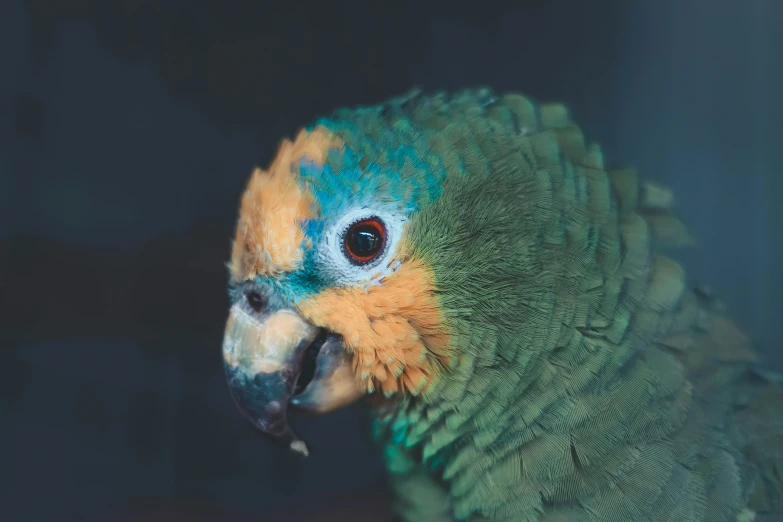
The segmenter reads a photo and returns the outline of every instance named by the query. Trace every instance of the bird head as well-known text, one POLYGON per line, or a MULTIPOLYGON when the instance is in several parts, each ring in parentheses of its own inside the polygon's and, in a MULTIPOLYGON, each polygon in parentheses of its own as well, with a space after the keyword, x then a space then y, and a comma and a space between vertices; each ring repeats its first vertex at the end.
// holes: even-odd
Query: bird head
POLYGON ((288 426, 288 406, 316 413, 331 411, 368 395, 386 399, 431 401, 461 393, 475 373, 516 360, 518 371, 534 352, 520 354, 518 339, 534 340, 550 335, 543 320, 552 312, 554 271, 544 268, 548 243, 561 232, 548 225, 564 217, 552 212, 552 181, 539 173, 545 161, 559 162, 557 151, 539 150, 548 143, 527 139, 527 134, 541 126, 541 116, 522 96, 499 97, 484 89, 449 98, 442 94, 427 97, 414 93, 376 106, 341 111, 300 131, 295 139, 283 141, 270 167, 253 171, 241 200, 229 267, 232 302, 223 343, 224 363, 232 396, 242 412, 258 428, 306 455, 307 448, 288 426))

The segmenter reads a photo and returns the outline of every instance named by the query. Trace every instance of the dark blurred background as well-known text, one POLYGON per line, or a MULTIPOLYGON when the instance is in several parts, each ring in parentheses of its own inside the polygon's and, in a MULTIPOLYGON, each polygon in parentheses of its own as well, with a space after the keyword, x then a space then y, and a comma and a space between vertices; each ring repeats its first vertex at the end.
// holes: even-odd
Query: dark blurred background
POLYGON ((3 0, 0 10, 0 510, 0 519, 11 521, 150 521, 389 520, 383 474, 357 407, 317 419, 294 419, 314 453, 307 460, 260 440, 234 409, 223 380, 219 346, 227 308, 226 267, 238 199, 253 165, 267 166, 281 137, 338 106, 376 103, 416 85, 431 89, 487 84, 499 90, 520 90, 540 100, 565 100, 592 139, 601 143, 610 163, 634 163, 646 176, 674 188, 681 215, 699 244, 681 254, 694 284, 708 284, 753 337, 773 367, 783 368, 780 321, 783 297, 782 255, 783 125, 783 4, 778 0, 521 1, 265 2, 245 0, 3 0))

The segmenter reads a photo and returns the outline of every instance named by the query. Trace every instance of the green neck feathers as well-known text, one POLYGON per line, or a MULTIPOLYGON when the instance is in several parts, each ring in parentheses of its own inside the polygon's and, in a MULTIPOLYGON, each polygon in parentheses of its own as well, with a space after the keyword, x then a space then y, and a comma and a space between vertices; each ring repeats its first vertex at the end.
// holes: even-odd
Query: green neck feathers
POLYGON ((423 127, 429 149, 439 154, 448 170, 440 197, 417 212, 407 227, 412 254, 433 267, 440 302, 460 361, 421 399, 393 402, 377 409, 376 434, 386 447, 390 471, 403 475, 415 468, 427 471, 443 488, 454 516, 514 520, 629 520, 649 516, 651 520, 687 520, 690 513, 711 513, 705 520, 725 520, 741 502, 737 466, 716 433, 705 428, 708 422, 721 422, 720 414, 702 408, 693 390, 684 349, 710 342, 715 319, 699 296, 685 289, 685 274, 678 264, 654 252, 654 246, 682 244, 689 238, 669 209, 671 199, 665 191, 639 181, 633 170, 606 171, 599 148, 585 146, 582 134, 561 105, 536 105, 519 95, 496 96, 484 90, 417 100, 404 113, 423 127))

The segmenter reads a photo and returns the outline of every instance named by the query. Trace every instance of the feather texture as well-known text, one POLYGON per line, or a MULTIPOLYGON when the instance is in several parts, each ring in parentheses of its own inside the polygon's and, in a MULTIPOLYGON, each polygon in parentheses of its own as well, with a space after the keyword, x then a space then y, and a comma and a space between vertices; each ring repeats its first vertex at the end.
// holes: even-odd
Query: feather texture
MULTIPOLYGON (((450 95, 413 93, 376 107, 345 110, 318 122, 358 154, 352 161, 357 172, 374 172, 373 197, 404 202, 411 215, 405 230, 404 260, 414 260, 432 268, 434 291, 455 361, 447 370, 432 375, 423 394, 396 396, 375 408, 375 435, 385 445, 388 465, 401 497, 401 513, 406 520, 609 521, 770 521, 782 518, 783 422, 777 418, 783 402, 779 381, 757 370, 756 356, 747 338, 724 316, 714 300, 689 287, 683 267, 661 253, 663 247, 686 245, 692 240, 672 211, 673 199, 668 190, 640 179, 632 168, 607 169, 599 146, 586 143, 582 132, 561 104, 538 104, 518 94, 498 95, 485 88, 450 95)), ((315 193, 340 190, 326 186, 337 178, 312 175, 315 193)), ((421 391, 426 374, 404 374, 404 386, 421 391)), ((381 383, 390 383, 388 367, 369 365, 367 370, 381 383)), ((345 158, 330 155, 324 165, 339 177, 345 158)))

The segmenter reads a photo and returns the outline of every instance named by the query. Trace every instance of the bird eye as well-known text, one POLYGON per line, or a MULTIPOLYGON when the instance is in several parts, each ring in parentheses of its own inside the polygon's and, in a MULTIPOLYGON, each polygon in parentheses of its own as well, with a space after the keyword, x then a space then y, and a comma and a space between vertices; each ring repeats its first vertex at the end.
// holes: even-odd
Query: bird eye
POLYGON ((345 250, 350 260, 356 264, 364 264, 373 260, 382 252, 385 239, 385 228, 382 222, 378 218, 373 217, 356 222, 349 227, 345 235, 345 250))

